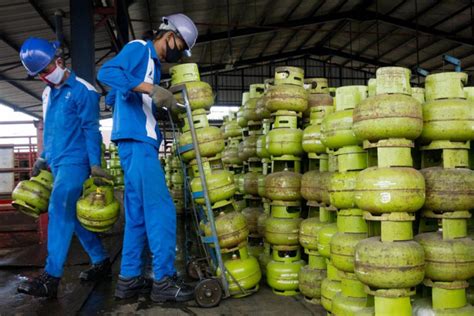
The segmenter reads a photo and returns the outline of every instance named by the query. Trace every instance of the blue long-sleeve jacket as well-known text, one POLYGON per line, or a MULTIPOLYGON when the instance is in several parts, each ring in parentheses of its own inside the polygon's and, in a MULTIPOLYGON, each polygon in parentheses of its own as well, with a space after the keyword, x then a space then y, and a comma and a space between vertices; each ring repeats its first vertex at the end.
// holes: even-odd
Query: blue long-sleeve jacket
POLYGON ((44 89, 43 96, 44 138, 44 149, 42 155, 51 167, 64 164, 89 164, 90 166, 101 165, 101 149, 102 137, 99 130, 99 101, 100 95, 92 85, 83 79, 71 72, 69 77, 60 88, 52 88, 48 86, 44 89))
POLYGON ((115 103, 116 97, 116 91, 115 89, 111 89, 107 94, 105 97, 105 105, 111 107, 113 107, 115 103))
POLYGON ((159 83, 161 74, 160 68, 161 64, 151 41, 134 40, 125 45, 118 55, 104 64, 98 73, 98 80, 109 86, 116 91, 113 115, 112 141, 119 141, 125 139, 131 139, 148 143, 158 148, 161 142, 161 134, 157 123, 154 117, 156 111, 156 107, 153 103, 149 95, 133 91, 133 89, 143 82, 147 82, 153 84, 159 83))

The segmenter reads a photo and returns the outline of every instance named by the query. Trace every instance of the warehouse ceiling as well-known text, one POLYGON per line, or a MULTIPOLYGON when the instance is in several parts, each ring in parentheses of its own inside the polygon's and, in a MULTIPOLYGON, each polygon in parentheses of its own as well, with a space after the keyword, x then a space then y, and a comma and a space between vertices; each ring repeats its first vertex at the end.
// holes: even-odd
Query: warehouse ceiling
MULTIPOLYGON (((251 69, 262 69, 259 75, 251 72, 257 83, 270 76, 274 65, 299 62, 299 66, 306 67, 308 60, 323 68, 325 73, 313 71, 313 75, 326 74, 326 69, 339 69, 335 76, 344 73, 347 78, 366 78, 372 76, 377 66, 398 65, 410 68, 415 72, 418 67, 433 73, 454 68, 444 62, 442 56, 448 54, 462 60, 462 68, 472 76, 474 71, 474 3, 470 0, 453 0, 449 1, 417 0, 368 1, 360 0, 202 0, 184 1, 122 0, 128 8, 128 34, 119 31, 115 7, 121 5, 121 0, 94 0, 95 7, 112 8, 97 10, 94 17, 96 25, 95 38, 95 56, 97 68, 117 53, 126 41, 127 35, 130 39, 139 38, 144 31, 159 27, 161 16, 178 12, 187 13, 196 23, 199 30, 199 37, 191 58, 186 61, 198 63, 205 80, 218 85, 221 76, 231 76, 240 84, 227 89, 223 87, 218 89, 219 105, 238 105, 240 94, 245 88, 244 77, 251 69)), ((68 59, 70 40, 69 0, 0 0, 0 103, 40 118, 42 83, 27 77, 18 59, 18 50, 24 40, 30 36, 37 36, 54 40, 56 30, 54 12, 63 13, 64 51, 68 59)), ((333 80, 332 85, 347 84, 347 81, 333 80)), ((165 65, 163 77, 166 81, 169 65, 165 65)), ((102 93, 106 92, 107 87, 99 87, 102 93)), ((415 82, 424 80, 415 76, 415 82)), ((111 112, 102 112, 104 118, 111 112)))

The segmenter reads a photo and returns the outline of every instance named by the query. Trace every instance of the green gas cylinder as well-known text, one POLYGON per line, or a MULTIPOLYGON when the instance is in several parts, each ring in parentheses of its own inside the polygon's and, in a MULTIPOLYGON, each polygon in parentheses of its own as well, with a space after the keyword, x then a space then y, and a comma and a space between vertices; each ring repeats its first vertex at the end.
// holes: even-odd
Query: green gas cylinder
MULTIPOLYGON (((234 212, 226 213, 221 212, 215 219, 218 241, 219 239, 219 244, 222 249, 232 249, 236 247, 246 241, 249 234, 249 230, 247 225, 246 220, 244 215, 238 212, 234 212)), ((206 224, 204 228, 205 234, 207 236, 211 236, 211 229, 209 224, 206 224)))
MULTIPOLYGON (((229 291, 232 296, 238 298, 244 297, 253 294, 258 290, 261 277, 261 273, 259 264, 256 258, 248 254, 248 248, 243 247, 228 256, 229 258, 224 261, 224 263, 226 270, 226 278, 229 283, 229 291)), ((222 273, 219 269, 216 273, 219 277, 222 273)))
POLYGON ((289 171, 280 171, 267 175, 265 179, 265 189, 266 195, 269 199, 273 200, 290 201, 295 201, 301 199, 301 174, 295 172, 289 171))
MULTIPOLYGON (((208 126, 196 130, 197 139, 200 152, 202 157, 212 157, 221 152, 225 148, 223 135, 221 131, 218 127, 212 126, 208 126)), ((191 160, 195 158, 195 153, 192 147, 192 139, 191 132, 185 132, 180 135, 179 140, 179 144, 182 149, 189 149, 186 147, 190 147, 191 149, 182 152, 181 156, 183 160, 187 161, 191 160)))
POLYGON ((424 124, 421 138, 425 143, 435 140, 465 141, 474 139, 474 103, 467 98, 463 89, 467 79, 467 74, 456 72, 447 72, 434 74, 427 76, 425 84, 426 94, 426 102, 423 106, 423 116, 424 124))
MULTIPOLYGON (((206 82, 200 81, 200 78, 197 64, 191 63, 187 63, 174 66, 170 68, 171 81, 172 87, 181 84, 185 84, 190 105, 192 110, 203 109, 209 109, 214 102, 214 97, 211 86, 206 82)), ((178 103, 184 104, 183 96, 179 93, 175 93, 175 97, 178 103)))
MULTIPOLYGON (((214 203, 232 198, 236 191, 236 187, 234 181, 233 175, 230 171, 226 170, 215 170, 210 173, 206 174, 206 181, 210 202, 214 203)), ((192 192, 201 192, 202 188, 201 179, 198 177, 192 179, 191 186, 192 192)), ((205 201, 203 197, 195 199, 198 204, 205 204, 205 201)))
POLYGON ((303 69, 295 67, 284 66, 275 68, 275 85, 268 90, 266 106, 270 112, 275 112, 280 110, 284 110, 298 112, 303 112, 307 109, 308 103, 308 96, 306 91, 303 86, 304 73, 303 69))
POLYGON ((299 250, 292 252, 278 251, 274 250, 272 254, 273 260, 268 263, 267 268, 267 282, 276 295, 290 296, 298 294, 299 290, 299 279, 298 275, 301 268, 305 263, 304 261, 300 259, 300 254, 299 250))
POLYGON ((18 183, 12 193, 12 205, 19 211, 27 215, 37 218, 42 213, 47 211, 53 183, 53 176, 48 170, 41 170, 38 176, 32 177, 28 180, 24 180, 18 183))
POLYGON ((117 220, 119 215, 120 206, 117 200, 115 199, 112 186, 98 186, 95 191, 85 195, 77 201, 76 212, 78 221, 88 230, 95 232, 101 232, 109 230, 117 220))

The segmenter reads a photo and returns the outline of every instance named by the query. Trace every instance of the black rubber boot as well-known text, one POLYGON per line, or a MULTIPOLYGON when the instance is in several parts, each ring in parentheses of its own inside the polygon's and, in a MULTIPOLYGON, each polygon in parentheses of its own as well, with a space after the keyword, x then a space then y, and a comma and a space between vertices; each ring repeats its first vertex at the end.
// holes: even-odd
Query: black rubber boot
POLYGON ((179 302, 183 302, 191 300, 194 298, 194 288, 186 284, 181 280, 175 276, 176 277, 166 277, 162 280, 153 282, 153 288, 151 293, 151 297, 152 301, 161 303, 168 301, 179 302))
POLYGON ((33 296, 40 297, 55 298, 57 297, 58 287, 60 279, 49 275, 47 272, 43 272, 42 274, 35 278, 21 283, 16 290, 20 293, 27 294, 33 296))
POLYGON ((152 283, 151 280, 141 276, 127 279, 119 276, 119 278, 116 287, 115 294, 115 298, 120 299, 125 299, 134 297, 140 294, 146 294, 150 292, 152 283))
POLYGON ((111 263, 109 259, 109 257, 101 262, 94 264, 88 269, 80 273, 79 278, 83 281, 96 281, 110 276, 111 274, 111 263))

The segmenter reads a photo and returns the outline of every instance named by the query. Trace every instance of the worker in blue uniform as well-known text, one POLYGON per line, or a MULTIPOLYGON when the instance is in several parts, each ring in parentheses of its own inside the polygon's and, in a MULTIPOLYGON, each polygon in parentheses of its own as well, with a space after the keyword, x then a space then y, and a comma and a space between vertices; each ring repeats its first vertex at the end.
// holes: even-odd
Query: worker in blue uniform
POLYGON ((82 280, 95 280, 110 274, 110 260, 97 235, 83 228, 76 218, 76 203, 81 194, 83 182, 91 175, 99 177, 107 177, 106 173, 101 167, 101 146, 102 140, 99 128, 99 95, 92 85, 66 68, 64 61, 59 54, 59 43, 37 38, 29 38, 23 44, 20 51, 20 60, 30 76, 37 76, 47 84, 43 94, 44 148, 40 158, 34 163, 32 176, 39 174, 40 170, 50 168, 54 177, 53 189, 50 198, 48 212, 49 216, 47 248, 48 254, 44 272, 37 277, 19 284, 18 292, 41 297, 56 297, 58 285, 61 277, 73 234, 74 232, 91 259, 92 267, 80 274, 82 280))
POLYGON ((161 71, 161 62, 175 63, 179 61, 184 54, 190 57, 190 52, 196 41, 198 33, 195 25, 190 18, 183 14, 174 14, 163 18, 159 30, 149 33, 148 40, 134 40, 125 45, 118 55, 104 64, 98 73, 98 80, 115 90, 115 100, 113 116, 112 140, 118 144, 118 149, 125 178, 125 231, 120 274, 115 293, 116 298, 128 298, 150 289, 150 282, 143 274, 142 253, 147 240, 153 258, 152 262, 154 278, 151 293, 152 301, 185 301, 193 298, 195 290, 177 278, 174 265, 176 241, 176 211, 165 181, 164 174, 158 156, 158 150, 162 140, 160 130, 154 115, 158 107, 170 108, 177 103, 172 94, 167 90, 159 86, 161 71))
POLYGON ((116 91, 115 89, 111 89, 106 95, 104 101, 106 108, 111 109, 113 109, 113 107, 115 103, 116 91))

